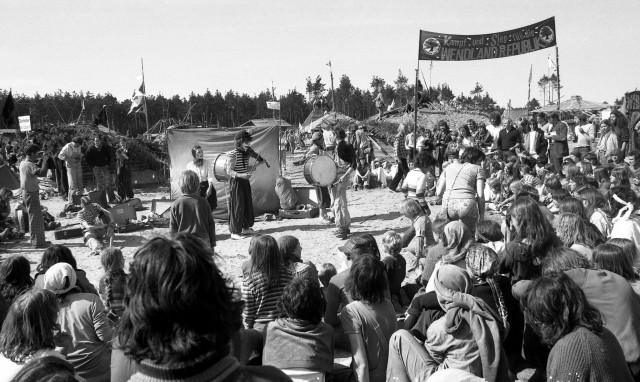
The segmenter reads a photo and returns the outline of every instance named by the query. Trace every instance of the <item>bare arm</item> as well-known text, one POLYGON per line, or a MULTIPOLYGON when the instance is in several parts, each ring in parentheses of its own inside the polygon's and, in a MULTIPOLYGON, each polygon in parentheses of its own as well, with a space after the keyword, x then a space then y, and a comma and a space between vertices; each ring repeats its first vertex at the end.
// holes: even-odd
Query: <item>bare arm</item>
POLYGON ((368 363, 366 351, 366 347, 362 338, 359 333, 348 334, 349 341, 351 346, 351 351, 353 359, 353 368, 356 375, 356 381, 361 382, 368 382, 369 380, 368 363))
POLYGON ((484 194, 485 180, 483 179, 477 179, 476 184, 477 199, 479 214, 479 220, 484 220, 485 206, 485 198, 484 194))
POLYGON ((442 197, 445 191, 446 187, 446 183, 445 174, 443 173, 441 173, 440 178, 438 181, 436 191, 436 195, 440 197, 442 197))

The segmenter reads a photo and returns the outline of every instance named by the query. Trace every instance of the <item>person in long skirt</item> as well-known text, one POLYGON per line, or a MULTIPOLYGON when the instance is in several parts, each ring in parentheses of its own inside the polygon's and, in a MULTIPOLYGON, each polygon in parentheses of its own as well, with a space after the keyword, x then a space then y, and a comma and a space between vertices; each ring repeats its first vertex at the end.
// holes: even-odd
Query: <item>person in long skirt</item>
POLYGON ((121 200, 125 201, 133 198, 134 194, 131 182, 131 173, 129 165, 129 153, 126 144, 125 137, 120 139, 119 147, 116 151, 117 173, 116 183, 118 195, 121 200))
POLYGON ((235 149, 227 153, 226 171, 229 176, 230 188, 228 201, 229 211, 229 228, 232 239, 242 239, 244 235, 251 235, 255 233, 252 227, 254 223, 254 216, 250 180, 251 174, 249 171, 249 158, 253 157, 260 163, 264 162, 263 158, 250 148, 250 143, 252 139, 251 135, 248 131, 244 130, 237 133, 234 138, 236 145, 235 149))

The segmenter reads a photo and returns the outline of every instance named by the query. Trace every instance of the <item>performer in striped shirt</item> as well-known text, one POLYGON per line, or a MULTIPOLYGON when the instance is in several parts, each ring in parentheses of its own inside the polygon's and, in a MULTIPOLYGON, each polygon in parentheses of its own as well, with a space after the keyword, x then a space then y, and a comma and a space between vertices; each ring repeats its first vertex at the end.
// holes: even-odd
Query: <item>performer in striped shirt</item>
POLYGON ((249 158, 252 157, 256 159, 258 163, 266 163, 261 156, 251 149, 250 144, 252 139, 251 135, 248 131, 244 130, 237 133, 234 138, 236 145, 235 149, 227 153, 226 171, 230 179, 229 204, 229 228, 232 239, 241 239, 245 235, 250 235, 255 233, 252 227, 254 223, 254 214, 252 204, 252 199, 251 188, 249 180, 251 175, 249 171, 249 158))

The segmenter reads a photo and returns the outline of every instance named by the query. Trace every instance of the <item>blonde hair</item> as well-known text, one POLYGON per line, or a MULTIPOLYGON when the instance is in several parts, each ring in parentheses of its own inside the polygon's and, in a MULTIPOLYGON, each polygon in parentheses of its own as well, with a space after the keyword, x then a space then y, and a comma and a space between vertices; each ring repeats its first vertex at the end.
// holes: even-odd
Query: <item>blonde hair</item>
POLYGON ((200 181, 198 175, 194 171, 190 170, 184 170, 180 175, 178 182, 179 187, 182 194, 192 194, 197 192, 199 188, 200 181))
POLYGON ((394 231, 386 231, 382 237, 382 242, 386 253, 393 255, 399 254, 402 247, 402 239, 400 235, 394 231))

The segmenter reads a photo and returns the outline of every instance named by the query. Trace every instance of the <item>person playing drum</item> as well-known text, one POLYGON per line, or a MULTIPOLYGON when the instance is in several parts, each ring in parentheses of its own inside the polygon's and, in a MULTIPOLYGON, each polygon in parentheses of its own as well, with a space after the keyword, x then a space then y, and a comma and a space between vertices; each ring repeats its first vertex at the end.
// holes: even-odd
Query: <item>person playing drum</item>
MULTIPOLYGON (((316 194, 319 210, 319 218, 323 224, 330 224, 334 221, 327 216, 327 211, 331 206, 331 196, 328 187, 315 184, 313 184, 316 194)), ((322 132, 318 131, 314 131, 311 138, 312 144, 308 150, 305 153, 302 159, 294 163, 294 165, 302 165, 310 158, 322 155, 321 150, 324 150, 324 141, 322 132)))
POLYGON ((337 154, 336 157, 337 173, 336 180, 333 184, 331 190, 331 207, 334 217, 337 230, 336 236, 342 239, 346 239, 349 234, 350 218, 346 194, 353 171, 355 171, 357 164, 355 149, 350 144, 345 141, 346 133, 341 127, 335 129, 338 140, 336 150, 337 154))
POLYGON ((212 169, 211 163, 209 160, 205 160, 202 147, 197 145, 192 148, 191 152, 194 159, 186 165, 186 170, 190 170, 194 172, 199 176, 200 184, 198 191, 199 195, 207 200, 212 211, 217 207, 217 195, 213 183, 214 175, 212 169))
POLYGON ((244 235, 250 235, 256 232, 252 228, 254 221, 254 213, 252 203, 251 185, 249 181, 251 174, 249 170, 249 157, 255 158, 258 163, 266 163, 263 158, 250 147, 250 143, 252 139, 251 135, 248 131, 244 130, 235 134, 235 140, 236 148, 227 153, 227 161, 225 169, 229 177, 230 186, 229 199, 229 228, 232 239, 242 239, 244 235))

